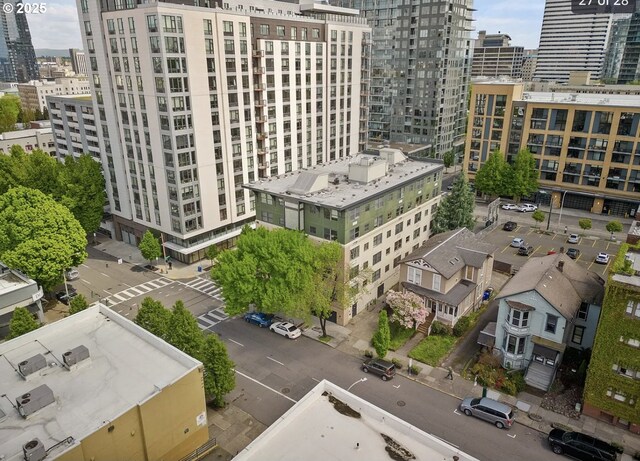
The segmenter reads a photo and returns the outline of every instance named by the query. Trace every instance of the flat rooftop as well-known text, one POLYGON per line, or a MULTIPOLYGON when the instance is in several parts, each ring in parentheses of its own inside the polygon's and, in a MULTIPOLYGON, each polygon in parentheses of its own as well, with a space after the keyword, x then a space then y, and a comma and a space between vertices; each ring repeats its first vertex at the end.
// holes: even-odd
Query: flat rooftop
POLYGON ((640 95, 606 94, 578 93, 550 92, 524 92, 521 101, 532 102, 559 103, 564 103, 572 105, 591 105, 621 107, 632 107, 637 108, 640 104, 640 95))
POLYGON ((444 168, 443 164, 426 161, 412 160, 408 159, 396 164, 390 165, 388 173, 379 179, 366 184, 347 180, 349 173, 349 163, 365 157, 377 158, 377 161, 385 161, 376 156, 364 154, 358 154, 357 156, 339 160, 297 171, 248 183, 244 187, 252 190, 265 192, 295 198, 301 202, 339 209, 347 208, 359 202, 369 200, 374 196, 382 194, 397 187, 402 184, 411 182, 434 173, 444 168), (291 191, 299 176, 302 172, 309 172, 317 175, 328 174, 329 183, 327 187, 317 192, 302 194, 291 191))
POLYGON ((40 134, 52 134, 52 127, 45 127, 47 128, 42 128, 19 130, 15 131, 7 132, 0 134, 0 140, 12 140, 26 138, 34 137, 40 134))
POLYGON ((19 288, 31 285, 35 285, 37 283, 20 273, 7 268, 0 263, 0 268, 3 272, 0 272, 0 295, 11 292, 19 288))
POLYGON ((323 380, 239 454, 234 457, 234 461, 292 460, 318 461, 359 459, 368 460, 386 460, 393 459, 386 449, 405 450, 403 459, 451 461, 454 455, 461 461, 472 461, 477 460, 444 441, 417 428, 345 390, 327 381, 323 380), (412 454, 413 458, 405 452, 412 454))
POLYGON ((75 441, 68 445, 63 445, 49 453, 54 457, 59 455, 79 441, 124 413, 159 393, 163 388, 202 364, 167 343, 157 338, 105 306, 99 304, 86 310, 43 327, 0 345, 0 395, 7 395, 0 399, 0 458, 9 460, 22 459, 22 445, 38 437, 46 449, 70 437, 75 441), (55 402, 41 409, 25 420, 15 408, 16 398, 42 385, 47 385, 53 392, 55 402), (36 355, 41 353, 46 359, 46 367, 31 375, 27 381, 16 371, 19 363, 36 355), (63 353, 82 345, 87 348, 90 358, 71 371, 63 366, 63 353))

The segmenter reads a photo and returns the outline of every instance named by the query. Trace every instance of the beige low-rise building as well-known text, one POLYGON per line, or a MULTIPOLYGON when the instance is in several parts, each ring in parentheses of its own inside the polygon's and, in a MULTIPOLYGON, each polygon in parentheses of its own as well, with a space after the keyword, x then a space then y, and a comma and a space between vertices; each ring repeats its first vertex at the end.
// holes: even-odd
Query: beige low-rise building
POLYGON ((37 110, 44 111, 47 106, 46 99, 47 96, 67 95, 80 95, 87 94, 91 92, 90 84, 86 76, 75 76, 71 77, 65 77, 57 78, 53 81, 42 80, 30 82, 18 85, 18 90, 23 110, 37 110))
POLYGON ((56 150, 54 137, 51 126, 45 128, 37 128, 7 132, 0 134, 0 154, 9 154, 12 146, 17 145, 21 147, 27 154, 38 148, 52 156, 56 156, 56 150))

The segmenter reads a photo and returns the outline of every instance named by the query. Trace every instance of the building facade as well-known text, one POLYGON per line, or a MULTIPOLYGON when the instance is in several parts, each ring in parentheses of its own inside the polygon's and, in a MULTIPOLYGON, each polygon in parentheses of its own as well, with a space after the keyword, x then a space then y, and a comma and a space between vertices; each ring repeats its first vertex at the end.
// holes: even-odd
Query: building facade
POLYGON ((432 152, 439 156, 453 149, 463 150, 467 93, 470 75, 472 47, 470 39, 472 7, 472 0, 432 0, 418 4, 403 3, 398 0, 379 1, 363 0, 340 0, 338 4, 360 9, 373 29, 371 88, 370 137, 377 140, 387 139, 393 141, 431 145, 432 152))
POLYGON ((627 429, 640 435, 640 416, 638 398, 640 394, 640 247, 636 246, 623 245, 612 264, 603 303, 603 312, 597 332, 585 383, 583 412, 587 415, 627 429))
POLYGON ((343 248, 345 270, 354 284, 358 284, 360 293, 350 308, 336 310, 329 319, 343 326, 367 307, 383 297, 384 293, 399 282, 400 260, 428 240, 430 233, 430 221, 439 201, 443 168, 442 164, 410 160, 398 150, 382 148, 378 155, 360 154, 352 158, 339 160, 282 176, 249 183, 245 187, 254 192, 256 199, 257 224, 269 228, 280 227, 303 231, 317 241, 337 241, 343 248))
POLYGON ((36 128, 0 133, 0 154, 9 154, 12 146, 17 145, 21 147, 27 154, 38 148, 51 156, 56 156, 56 148, 54 135, 51 127, 47 128, 36 128))
POLYGON ((522 69, 521 73, 521 77, 523 81, 532 81, 534 76, 537 62, 538 50, 534 49, 535 50, 524 50, 523 55, 522 69))
POLYGON ((483 298, 484 290, 490 286, 494 259, 493 254, 494 249, 465 228, 434 235, 426 243, 402 260, 400 272, 400 282, 404 290, 413 292, 422 298, 430 313, 425 322, 429 325, 434 321, 439 321, 453 327, 461 317, 479 308, 483 298))
POLYGON ((81 76, 77 77, 70 77, 56 78, 53 82, 45 80, 37 80, 18 85, 18 89, 19 95, 23 109, 44 111, 47 106, 46 97, 56 95, 82 95, 90 93, 90 85, 87 77, 81 76))
POLYGON ((572 2, 564 0, 546 0, 540 38, 536 68, 534 76, 535 80, 564 82, 568 80, 571 71, 589 71, 596 78, 600 77, 604 63, 605 49, 608 42, 612 19, 612 15, 603 13, 593 14, 576 14, 572 12, 572 2))
POLYGON ((621 65, 624 54, 631 18, 617 18, 612 21, 611 30, 608 42, 606 49, 601 80, 608 83, 617 83, 620 72, 621 65))
POLYGON ((55 145, 55 154, 59 161, 63 161, 65 157, 70 155, 76 157, 86 153, 90 154, 97 161, 101 161, 101 152, 98 135, 95 115, 93 111, 93 104, 91 94, 74 96, 48 96, 46 99, 49 116, 51 122, 55 145))
POLYGON ((506 34, 486 34, 486 31, 480 31, 474 45, 471 75, 473 77, 483 76, 492 77, 507 76, 515 78, 521 78, 523 65, 524 47, 510 45, 511 37, 506 34))
POLYGON ((478 169, 487 159, 490 153, 497 150, 504 154, 508 162, 512 162, 518 151, 527 148, 533 153, 538 171, 540 188, 551 194, 554 208, 564 207, 587 210, 593 213, 632 217, 639 206, 640 178, 640 97, 636 95, 525 92, 523 83, 490 82, 474 84, 472 94, 464 165, 464 169, 472 179, 478 169))
POLYGON ((107 190, 114 218, 116 238, 135 244, 148 227, 163 233, 167 255, 187 263, 202 259, 206 248, 214 244, 225 248, 233 245, 243 226, 255 221, 255 199, 242 184, 353 155, 365 147, 369 28, 356 11, 322 4, 297 5, 292 3, 231 1, 220 7, 193 6, 202 2, 160 2, 121 8, 107 1, 101 6, 84 0, 77 1, 83 38, 89 58, 89 71, 100 143, 103 148, 102 164, 106 166, 107 190))
POLYGON ((3 4, 7 6, 0 11, 0 28, 2 32, 0 36, 0 81, 24 83, 39 78, 37 62, 32 42, 26 14, 18 14, 14 13, 19 8, 15 5, 21 4, 22 0, 5 0, 3 4))
POLYGON ((640 78, 640 11, 636 11, 631 15, 625 39, 624 47, 624 51, 620 62, 617 83, 622 84, 637 83, 640 78))
POLYGON ((69 51, 71 60, 71 64, 73 72, 77 75, 87 75, 87 58, 85 53, 79 49, 71 48, 69 51))
POLYGON ((38 317, 40 323, 44 322, 44 316, 41 299, 44 295, 42 288, 34 281, 19 271, 11 269, 0 261, 0 338, 5 338, 9 333, 9 325, 15 309, 19 307, 25 308, 38 317))

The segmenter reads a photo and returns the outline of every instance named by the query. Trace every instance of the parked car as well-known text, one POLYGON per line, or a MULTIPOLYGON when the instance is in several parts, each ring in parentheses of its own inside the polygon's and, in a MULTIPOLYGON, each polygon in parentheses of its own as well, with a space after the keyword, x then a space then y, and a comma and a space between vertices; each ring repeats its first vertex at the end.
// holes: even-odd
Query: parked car
POLYGON ((570 234, 568 238, 567 239, 567 243, 576 244, 578 244, 580 241, 580 236, 577 234, 570 234))
POLYGON ((532 212, 536 210, 537 210, 537 206, 532 204, 523 204, 517 209, 521 212, 532 212))
POLYGON ((514 238, 511 243, 510 246, 515 248, 519 248, 524 245, 524 240, 521 238, 514 238))
POLYGON ((518 250, 517 254, 523 256, 527 256, 531 255, 534 251, 534 247, 529 245, 530 246, 521 246, 518 250))
POLYGON ((460 410, 468 416, 474 416, 487 421, 493 424, 500 429, 509 428, 513 425, 515 419, 515 415, 512 408, 505 404, 486 397, 480 398, 474 398, 468 397, 463 400, 460 405, 460 410))
POLYGON ((571 259, 577 259, 580 255, 581 253, 579 249, 575 248, 569 248, 566 253, 571 259))
POLYGON ((518 210, 519 208, 519 206, 515 204, 511 203, 506 203, 501 206, 501 208, 504 210, 518 210))
POLYGON ((295 339, 301 336, 301 330, 291 323, 287 322, 275 322, 269 327, 271 331, 277 333, 290 339, 295 339))
POLYGON ((262 328, 270 326, 273 322, 274 315, 270 314, 267 314, 259 312, 248 312, 243 317, 246 322, 251 323, 257 325, 262 328))
POLYGON ((65 277, 67 281, 70 281, 75 280, 79 278, 79 273, 77 269, 75 268, 70 268, 72 269, 68 269, 65 273, 65 277))
POLYGON ((386 361, 381 359, 370 358, 363 362, 362 368, 365 373, 372 373, 380 376, 382 380, 387 381, 385 380, 391 379, 395 376, 396 370, 395 365, 391 362, 386 361))
POLYGON ((599 252, 595 259, 595 263, 602 264, 607 264, 609 261, 609 256, 607 253, 599 252))
POLYGON ((615 461, 617 450, 610 444, 594 437, 578 432, 569 432, 559 429, 552 429, 548 436, 548 441, 553 452, 557 454, 565 454, 579 460, 587 461, 615 461))
POLYGON ((507 231, 511 231, 515 230, 518 226, 516 222, 511 221, 507 221, 503 226, 503 230, 507 231))
POLYGON ((66 305, 69 305, 71 300, 78 295, 76 289, 71 286, 68 286, 68 295, 67 297, 67 292, 66 290, 62 290, 56 293, 55 297, 61 302, 66 305))

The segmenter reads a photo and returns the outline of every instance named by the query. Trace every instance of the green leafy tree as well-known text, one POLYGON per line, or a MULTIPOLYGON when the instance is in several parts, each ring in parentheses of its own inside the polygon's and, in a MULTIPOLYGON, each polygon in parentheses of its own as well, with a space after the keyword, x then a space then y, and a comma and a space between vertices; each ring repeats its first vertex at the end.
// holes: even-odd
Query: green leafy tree
POLYGON ((17 120, 27 126, 30 122, 35 120, 35 114, 33 110, 29 109, 23 109, 21 108, 17 117, 17 120))
POLYGON ((424 300, 419 296, 411 291, 401 292, 397 292, 393 290, 389 290, 387 294, 386 301, 393 311, 391 319, 406 328, 414 329, 425 322, 429 314, 428 310, 424 304, 424 300))
POLYGON ((45 106, 42 112, 42 119, 40 120, 49 120, 49 115, 47 106, 46 108, 45 106))
POLYGON ((524 196, 528 196, 539 189, 538 180, 538 171, 536 167, 535 159, 529 150, 525 148, 519 151, 516 156, 507 176, 507 181, 504 183, 507 187, 507 191, 517 199, 524 196))
POLYGON ((35 280, 47 291, 62 281, 63 271, 67 268, 80 265, 86 258, 86 235, 81 226, 66 207, 56 202, 50 197, 39 191, 22 187, 15 187, 0 196, 0 259, 10 267, 20 270, 35 280))
POLYGON ((27 309, 23 307, 18 307, 13 312, 9 325, 9 334, 7 339, 13 339, 36 329, 39 328, 39 324, 35 319, 32 313, 27 309))
POLYGON ((379 314, 378 327, 372 338, 372 342, 377 354, 380 358, 384 358, 388 351, 390 344, 390 330, 388 321, 388 317, 386 312, 383 308, 379 314))
POLYGON ((235 388, 235 364, 230 360, 224 343, 215 335, 206 335, 204 342, 200 359, 204 367, 204 383, 205 395, 213 402, 216 407, 223 407, 225 403, 223 397, 235 388))
POLYGON ((475 207, 474 197, 468 184, 465 176, 461 173, 453 183, 453 188, 450 194, 444 197, 441 201, 434 214, 433 227, 434 233, 439 233, 455 229, 462 227, 466 227, 472 230, 474 226, 475 221, 473 212, 475 207))
MULTIPOLYGON (((53 157, 39 149, 36 149, 30 154, 24 156, 20 155, 15 158, 20 158, 21 169, 23 169, 22 178, 20 185, 33 189, 37 189, 46 194, 58 199, 59 184, 62 165, 53 157)), ((15 146, 16 148, 20 148, 20 146, 15 146)))
POLYGON ((218 256, 221 253, 216 245, 211 245, 206 249, 205 253, 205 257, 210 260, 212 267, 214 261, 218 256))
POLYGON ((101 165, 88 154, 84 154, 79 157, 67 156, 59 174, 59 191, 58 195, 59 201, 68 207, 82 226, 86 233, 91 233, 98 229, 103 216, 105 199, 105 182, 102 172, 101 165))
POLYGON ((194 358, 199 358, 203 348, 204 340, 202 333, 193 314, 186 308, 180 299, 174 304, 167 327, 167 331, 165 340, 177 348, 194 358))
POLYGON ((608 222, 606 226, 606 230, 610 232, 611 236, 612 240, 613 238, 613 234, 619 232, 623 231, 623 226, 620 222, 616 220, 611 220, 613 221, 608 222))
POLYGON ((540 223, 544 221, 545 217, 545 213, 540 210, 536 210, 532 213, 531 217, 537 222, 536 226, 539 226, 540 223))
POLYGON ((491 196, 506 195, 505 184, 509 174, 509 166, 506 162, 503 155, 500 151, 494 151, 483 165, 478 170, 475 177, 475 185, 476 189, 484 194, 491 196))
POLYGON ((172 315, 170 311, 164 307, 162 303, 150 297, 145 297, 141 304, 141 306, 134 320, 135 323, 156 336, 163 339, 166 338, 170 320, 172 315))
POLYGON ((11 95, 7 95, 0 97, 0 134, 9 131, 14 131, 16 127, 16 124, 21 107, 20 100, 17 96, 11 95))
POLYGON ((580 227, 583 231, 586 231, 592 228, 592 220, 588 218, 583 218, 578 221, 578 223, 580 227))
POLYGON ((89 304, 86 298, 81 294, 76 295, 78 296, 73 297, 70 303, 69 314, 72 315, 88 308, 89 304))
POLYGON ((153 260, 159 258, 162 254, 162 249, 160 243, 156 237, 152 234, 150 230, 147 230, 144 234, 138 246, 140 250, 142 255, 145 259, 149 260, 149 265, 151 266, 153 260))
POLYGON ((38 120, 43 120, 42 111, 38 108, 36 108, 34 112, 35 119, 38 120))
POLYGON ((446 170, 452 166, 455 160, 455 155, 453 151, 448 151, 443 155, 443 159, 444 165, 446 170))

